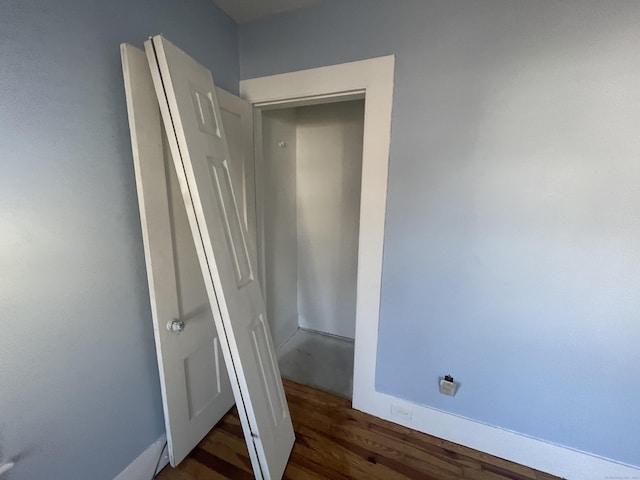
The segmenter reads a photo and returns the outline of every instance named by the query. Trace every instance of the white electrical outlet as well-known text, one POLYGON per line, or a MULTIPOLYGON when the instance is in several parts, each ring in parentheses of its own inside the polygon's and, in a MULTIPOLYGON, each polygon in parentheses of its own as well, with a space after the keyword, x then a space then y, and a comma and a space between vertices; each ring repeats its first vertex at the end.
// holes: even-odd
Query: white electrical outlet
POLYGON ((413 409, 410 407, 404 406, 397 404, 391 404, 391 413, 392 417, 408 420, 412 419, 413 415, 413 409))
POLYGON ((458 387, 457 383, 453 381, 453 377, 448 375, 440 379, 439 388, 440 393, 449 396, 455 396, 458 387))

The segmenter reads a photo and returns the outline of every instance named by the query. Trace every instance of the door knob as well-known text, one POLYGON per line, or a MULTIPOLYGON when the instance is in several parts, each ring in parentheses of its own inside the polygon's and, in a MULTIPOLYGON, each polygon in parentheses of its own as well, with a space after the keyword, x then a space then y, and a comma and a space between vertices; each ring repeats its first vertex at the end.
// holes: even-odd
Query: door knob
POLYGON ((180 332, 184 331, 185 327, 185 322, 177 319, 167 323, 167 329, 172 332, 180 333, 180 332))

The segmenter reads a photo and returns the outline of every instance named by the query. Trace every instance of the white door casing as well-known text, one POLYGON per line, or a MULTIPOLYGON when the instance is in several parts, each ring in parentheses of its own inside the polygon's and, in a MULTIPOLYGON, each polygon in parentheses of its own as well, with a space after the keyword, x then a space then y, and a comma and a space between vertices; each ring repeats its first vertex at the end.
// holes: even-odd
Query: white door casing
POLYGON ((209 303, 171 155, 163 132, 159 109, 145 52, 130 45, 122 44, 121 50, 139 206, 162 396, 170 462, 174 467, 189 453, 231 407, 234 401, 209 303), (182 333, 168 330, 168 326, 173 320, 185 323, 182 333))
POLYGON ((144 43, 164 124, 178 174, 179 181, 216 325, 221 333, 221 343, 256 478, 274 479, 282 477, 295 439, 289 413, 253 259, 247 244, 246 233, 238 208, 229 170, 229 153, 211 73, 159 35, 144 43))
MULTIPOLYGON (((375 374, 380 306, 384 233, 394 80, 395 56, 386 56, 358 61, 244 80, 240 82, 241 95, 256 107, 254 118, 260 123, 262 110, 293 107, 365 98, 365 105, 358 252, 356 316, 353 391, 353 408, 380 416, 378 406, 378 393, 375 389, 375 374)), ((258 181, 256 189, 258 197, 263 193, 259 182, 261 165, 256 165, 258 181)), ((261 227, 263 214, 258 201, 257 225, 261 227)), ((258 234, 259 244, 257 249, 262 249, 260 228, 258 234)), ((256 156, 256 162, 260 162, 260 157, 256 156)))

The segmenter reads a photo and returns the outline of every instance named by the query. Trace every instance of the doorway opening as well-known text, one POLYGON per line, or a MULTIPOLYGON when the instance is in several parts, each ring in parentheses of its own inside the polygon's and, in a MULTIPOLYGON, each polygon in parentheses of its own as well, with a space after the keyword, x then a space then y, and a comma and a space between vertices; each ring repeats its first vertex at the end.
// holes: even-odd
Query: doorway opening
POLYGON ((352 397, 358 268, 358 259, 364 120, 364 99, 352 100, 262 111, 261 119, 262 157, 260 198, 263 226, 259 263, 263 268, 263 289, 271 330, 278 353, 281 374, 286 378, 350 398, 352 397))
MULTIPOLYGON (((352 408, 380 416, 386 411, 387 397, 375 390, 375 374, 380 306, 388 169, 394 82, 394 55, 242 80, 240 84, 241 95, 255 107, 254 118, 256 146, 262 146, 262 114, 271 110, 353 100, 365 100, 357 271, 356 323, 355 334, 352 408)), ((265 227, 260 179, 264 177, 261 157, 263 148, 256 148, 255 164, 257 255, 261 284, 265 289, 264 274, 264 244, 262 236, 265 227)))

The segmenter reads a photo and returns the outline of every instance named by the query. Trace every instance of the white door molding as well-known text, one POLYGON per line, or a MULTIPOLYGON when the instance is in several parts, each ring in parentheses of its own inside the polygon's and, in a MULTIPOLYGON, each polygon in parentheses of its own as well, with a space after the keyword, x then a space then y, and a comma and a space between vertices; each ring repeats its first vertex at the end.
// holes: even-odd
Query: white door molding
POLYGON ((249 101, 258 109, 268 109, 299 106, 365 98, 359 245, 358 253, 355 348, 354 361, 353 408, 366 411, 368 399, 375 394, 375 372, 378 338, 384 233, 394 77, 394 55, 271 76, 244 80, 240 82, 241 96, 249 101))

